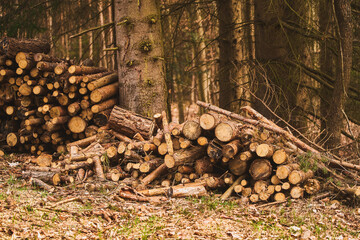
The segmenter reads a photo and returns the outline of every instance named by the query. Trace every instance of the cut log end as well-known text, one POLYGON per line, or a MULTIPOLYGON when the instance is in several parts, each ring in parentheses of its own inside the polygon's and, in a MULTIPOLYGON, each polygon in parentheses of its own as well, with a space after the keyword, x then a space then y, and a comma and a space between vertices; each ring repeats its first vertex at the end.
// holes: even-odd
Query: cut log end
POLYGON ((76 133, 80 133, 84 131, 87 125, 86 121, 80 117, 76 116, 72 118, 71 118, 69 122, 68 121, 68 126, 71 132, 76 133))

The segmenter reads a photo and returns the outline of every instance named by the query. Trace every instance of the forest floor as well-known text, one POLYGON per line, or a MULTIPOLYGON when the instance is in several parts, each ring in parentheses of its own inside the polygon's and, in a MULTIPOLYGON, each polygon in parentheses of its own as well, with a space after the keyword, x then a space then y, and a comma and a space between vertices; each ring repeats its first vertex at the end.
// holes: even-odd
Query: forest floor
POLYGON ((156 204, 134 202, 112 197, 113 192, 90 192, 73 188, 59 188, 51 193, 37 189, 29 185, 23 180, 15 178, 14 174, 20 170, 22 164, 16 165, 17 155, 0 160, 0 239, 360 239, 360 210, 359 205, 347 206, 328 198, 318 201, 305 199, 270 205, 265 203, 253 204, 243 203, 239 197, 224 202, 219 200, 219 194, 215 193, 209 197, 177 199, 171 199, 156 204), (59 202, 67 199, 71 199, 66 203, 59 202))

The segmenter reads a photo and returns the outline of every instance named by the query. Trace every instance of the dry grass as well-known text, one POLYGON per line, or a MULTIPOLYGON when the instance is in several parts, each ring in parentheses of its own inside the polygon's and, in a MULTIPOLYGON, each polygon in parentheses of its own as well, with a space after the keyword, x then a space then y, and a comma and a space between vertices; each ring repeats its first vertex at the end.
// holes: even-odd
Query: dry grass
POLYGON ((9 168, 7 161, 0 161, 0 239, 166 239, 291 239, 303 237, 306 239, 360 239, 360 209, 337 204, 331 204, 331 201, 319 201, 301 200, 265 207, 243 203, 239 198, 224 202, 220 201, 217 195, 201 198, 171 199, 156 205, 147 203, 140 203, 113 199, 111 193, 105 192, 90 193, 82 190, 74 189, 60 189, 53 193, 49 193, 29 186, 24 181, 13 178, 14 169, 9 168), (80 197, 80 201, 73 201, 51 208, 55 202, 76 196, 80 197))

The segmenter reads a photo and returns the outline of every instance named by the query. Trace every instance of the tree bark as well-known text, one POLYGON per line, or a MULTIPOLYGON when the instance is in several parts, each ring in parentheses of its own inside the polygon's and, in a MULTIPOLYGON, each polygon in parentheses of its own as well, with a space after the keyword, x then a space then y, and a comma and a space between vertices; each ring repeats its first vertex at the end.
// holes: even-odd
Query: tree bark
POLYGON ((353 30, 351 8, 351 2, 346 0, 337 0, 339 1, 334 1, 337 24, 337 34, 339 38, 338 47, 338 54, 336 68, 336 75, 332 97, 330 104, 329 115, 328 126, 329 140, 327 143, 328 147, 334 148, 340 144, 341 138, 341 131, 344 126, 345 103, 347 98, 347 94, 350 82, 351 74, 353 47, 353 30))
POLYGON ((115 22, 117 22, 116 29, 116 41, 119 48, 117 58, 118 62, 119 84, 119 98, 120 106, 142 115, 150 117, 159 111, 166 109, 166 92, 162 42, 162 36, 160 18, 160 9, 155 0, 149 0, 141 1, 141 5, 138 1, 129 1, 115 1, 115 22))

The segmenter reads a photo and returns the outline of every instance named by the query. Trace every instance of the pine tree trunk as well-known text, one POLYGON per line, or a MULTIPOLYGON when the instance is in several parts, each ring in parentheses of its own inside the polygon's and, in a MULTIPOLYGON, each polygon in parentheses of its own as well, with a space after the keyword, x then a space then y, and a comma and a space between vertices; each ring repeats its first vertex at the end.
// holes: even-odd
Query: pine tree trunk
POLYGON ((344 126, 345 103, 347 98, 347 93, 350 82, 352 62, 352 51, 353 47, 352 43, 353 39, 353 30, 350 1, 344 0, 334 1, 338 30, 337 28, 337 33, 339 40, 337 61, 336 76, 330 106, 329 114, 331 117, 328 121, 328 129, 330 137, 328 145, 331 149, 339 145, 341 140, 341 131, 344 126))
POLYGON ((156 0, 134 1, 123 0, 121 1, 115 1, 115 22, 117 22, 116 28, 117 44, 120 50, 117 57, 118 61, 119 83, 120 106, 145 116, 152 116, 160 110, 166 109, 166 93, 162 39, 159 7, 156 0))

